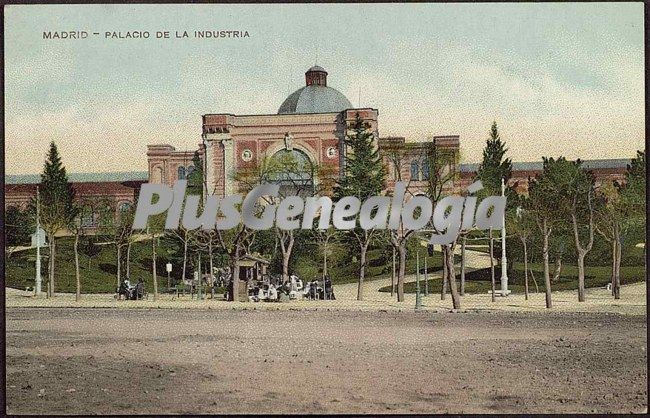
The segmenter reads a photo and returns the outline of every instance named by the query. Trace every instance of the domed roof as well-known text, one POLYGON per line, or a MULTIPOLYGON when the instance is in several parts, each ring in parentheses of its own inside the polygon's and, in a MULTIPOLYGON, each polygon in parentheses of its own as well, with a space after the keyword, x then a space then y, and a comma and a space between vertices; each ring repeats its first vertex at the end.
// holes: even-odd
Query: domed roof
POLYGON ((326 113, 340 112, 353 107, 349 100, 341 93, 335 89, 330 87, 319 85, 309 85, 299 89, 287 97, 278 110, 278 114, 326 113))
POLYGON ((278 110, 278 114, 326 113, 340 112, 353 107, 350 101, 341 93, 335 89, 327 86, 327 71, 316 64, 305 73, 306 86, 296 91, 287 97, 278 110))

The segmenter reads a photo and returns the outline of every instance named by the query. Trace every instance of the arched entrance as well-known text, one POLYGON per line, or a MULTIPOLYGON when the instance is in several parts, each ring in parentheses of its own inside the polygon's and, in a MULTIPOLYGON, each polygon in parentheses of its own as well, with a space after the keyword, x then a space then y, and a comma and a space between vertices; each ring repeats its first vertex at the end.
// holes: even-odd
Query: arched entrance
POLYGON ((278 151, 270 158, 267 181, 280 184, 280 196, 286 196, 296 195, 303 196, 312 195, 314 190, 315 168, 308 156, 305 152, 294 148, 290 150, 284 149, 278 151))

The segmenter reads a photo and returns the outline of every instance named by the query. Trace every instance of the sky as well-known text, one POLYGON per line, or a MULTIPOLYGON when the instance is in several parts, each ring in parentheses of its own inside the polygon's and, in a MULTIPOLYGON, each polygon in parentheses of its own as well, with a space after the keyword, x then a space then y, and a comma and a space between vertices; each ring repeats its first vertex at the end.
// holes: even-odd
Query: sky
POLYGON ((274 114, 288 94, 304 85, 304 72, 316 62, 328 71, 328 85, 342 91, 355 106, 379 108, 379 136, 404 136, 409 141, 422 141, 434 135, 460 135, 462 162, 479 162, 492 121, 496 121, 512 161, 536 161, 547 155, 586 159, 631 157, 645 145, 643 3, 493 3, 489 4, 314 4, 228 5, 5 5, 5 168, 7 174, 40 173, 50 141, 56 141, 68 172, 146 171, 146 144, 168 143, 180 150, 193 150, 201 140, 201 115, 209 113, 274 114), (194 30, 248 30, 247 38, 193 39, 194 30), (43 31, 72 31, 91 32, 87 39, 43 39, 43 31), (105 39, 105 32, 150 31, 149 39, 105 39), (156 31, 170 31, 170 39, 156 39, 156 31), (188 31, 190 38, 175 38, 175 31, 188 31))

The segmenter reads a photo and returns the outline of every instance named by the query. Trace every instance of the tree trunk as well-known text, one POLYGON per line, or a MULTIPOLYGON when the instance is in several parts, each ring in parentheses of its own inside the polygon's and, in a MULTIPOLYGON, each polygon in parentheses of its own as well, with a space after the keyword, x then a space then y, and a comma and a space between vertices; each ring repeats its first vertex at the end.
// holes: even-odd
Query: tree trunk
POLYGON ((492 228, 489 231, 489 245, 490 259, 491 281, 491 288, 492 292, 491 297, 491 302, 495 302, 496 285, 495 276, 495 267, 493 251, 494 244, 493 241, 492 228))
POLYGON ((396 251, 394 246, 393 245, 392 252, 392 261, 391 282, 391 297, 394 297, 395 290, 396 262, 396 251))
POLYGON ((620 233, 617 229, 616 242, 617 242, 616 246, 617 250, 616 253, 615 276, 615 283, 614 288, 615 290, 614 295, 615 299, 620 299, 620 290, 621 286, 620 273, 620 267, 622 255, 622 247, 620 233))
POLYGON ((466 236, 463 236, 461 244, 461 261, 460 270, 461 268, 460 275, 460 295, 463 296, 465 295, 465 282, 466 258, 465 260, 466 252, 466 236))
POLYGON ((76 286, 76 296, 75 300, 78 301, 80 300, 81 284, 80 278, 79 261, 78 247, 79 239, 79 235, 78 232, 75 236, 74 248, 75 264, 76 286))
POLYGON ((186 278, 187 258, 188 247, 187 238, 187 234, 183 242, 184 247, 183 250, 183 256, 182 275, 182 279, 184 282, 186 278))
POLYGON ((117 290, 119 293, 119 290, 121 282, 121 247, 120 245, 116 245, 117 259, 117 264, 116 262, 117 268, 117 272, 116 276, 117 280, 117 290))
POLYGON ((130 240, 129 241, 127 245, 126 260, 126 277, 130 279, 130 256, 131 246, 132 244, 130 240))
POLYGON ((209 266, 210 272, 209 270, 210 285, 213 289, 214 280, 213 273, 214 272, 213 265, 213 258, 212 239, 212 235, 209 235, 208 250, 209 262, 209 266))
POLYGON ((328 273, 327 256, 327 250, 328 252, 327 243, 324 248, 323 255, 323 280, 328 273))
POLYGON ((280 234, 281 245, 282 259, 282 282, 284 283, 289 280, 289 264, 293 246, 294 244, 294 236, 293 231, 287 231, 285 236, 282 234, 280 234), (288 237, 288 241, 285 248, 284 238, 288 237))
POLYGON ((236 257, 232 259, 232 263, 231 267, 232 271, 231 278, 232 276, 232 287, 231 285, 232 290, 231 301, 238 301, 239 293, 239 271, 238 260, 236 257))
POLYGON ((551 285, 549 263, 549 235, 550 233, 547 229, 547 221, 543 219, 543 258, 544 270, 545 290, 546 308, 552 308, 551 293, 551 285))
POLYGON ((454 309, 460 309, 460 296, 458 292, 455 277, 455 269, 454 262, 453 245, 445 245, 446 249, 447 266, 448 272, 447 276, 448 278, 449 286, 452 298, 452 304, 454 309))
POLYGON ((562 265, 562 254, 557 252, 556 256, 555 269, 554 274, 552 278, 552 282, 556 282, 559 278, 561 273, 562 265))
POLYGON ((157 281, 156 262, 156 239, 155 234, 152 234, 152 268, 153 282, 154 292, 153 297, 153 301, 157 301, 158 285, 157 281))
POLYGON ((583 251, 579 251, 577 259, 578 273, 578 298, 579 302, 585 302, 585 282, 584 261, 585 255, 583 251))
POLYGON ((448 260, 446 254, 446 250, 444 245, 441 245, 442 269, 442 277, 441 296, 441 300, 446 300, 446 294, 448 290, 448 283, 449 279, 448 274, 448 260))
POLYGON ((525 278, 524 282, 525 286, 525 300, 528 300, 529 295, 528 278, 528 262, 527 247, 527 243, 525 239, 522 239, 523 248, 524 252, 524 264, 525 278))
POLYGON ((404 286, 406 263, 406 252, 405 243, 399 245, 398 249, 399 257, 399 268, 397 286, 397 294, 398 302, 404 302, 404 286))
POLYGON ((615 296, 615 288, 616 282, 615 278, 616 274, 616 270, 617 248, 617 244, 615 236, 613 240, 612 238, 612 263, 611 284, 611 292, 612 296, 615 296))
POLYGON ((363 284, 365 276, 366 258, 367 251, 368 245, 366 242, 365 244, 361 245, 360 260, 360 265, 359 278, 358 285, 357 300, 362 301, 363 299, 363 284))

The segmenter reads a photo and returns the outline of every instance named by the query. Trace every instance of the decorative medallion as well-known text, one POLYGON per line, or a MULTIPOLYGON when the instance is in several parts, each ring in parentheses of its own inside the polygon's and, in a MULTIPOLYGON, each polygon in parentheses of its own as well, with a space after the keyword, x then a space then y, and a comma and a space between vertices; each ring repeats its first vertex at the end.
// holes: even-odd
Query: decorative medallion
POLYGON ((251 150, 249 149, 244 149, 242 152, 241 157, 243 161, 248 162, 252 160, 253 156, 253 154, 251 150))
POLYGON ((328 147, 326 150, 326 154, 328 158, 335 158, 337 154, 337 149, 334 147, 328 147))

